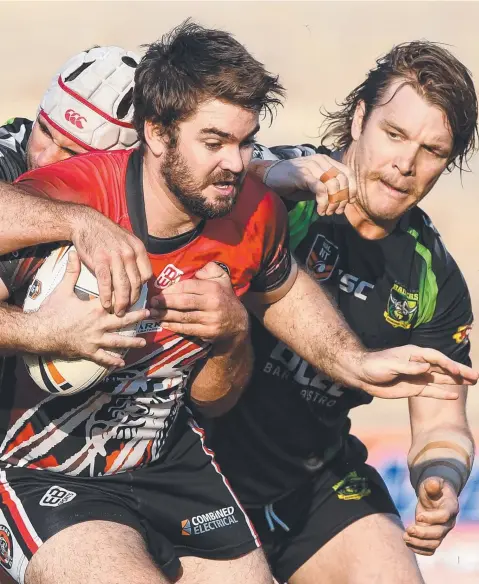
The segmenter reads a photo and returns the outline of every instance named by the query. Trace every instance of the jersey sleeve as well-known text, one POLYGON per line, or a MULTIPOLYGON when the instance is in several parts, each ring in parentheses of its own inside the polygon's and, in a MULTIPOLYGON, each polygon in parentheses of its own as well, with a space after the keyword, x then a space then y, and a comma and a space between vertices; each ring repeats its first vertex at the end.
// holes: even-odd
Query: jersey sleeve
POLYGON ((262 202, 263 207, 262 211, 265 224, 265 231, 263 245, 263 259, 260 270, 251 282, 250 296, 257 302, 264 304, 271 304, 281 299, 293 286, 297 273, 297 266, 289 249, 288 217, 284 205, 278 196, 271 192, 268 192, 262 202))
POLYGON ((438 350, 454 360, 467 365, 471 365, 470 354, 470 344, 469 335, 473 321, 473 315, 470 295, 465 281, 459 269, 453 259, 449 256, 450 269, 438 290, 435 313, 429 322, 422 324, 413 330, 410 341, 413 344, 424 347, 430 347, 438 350))

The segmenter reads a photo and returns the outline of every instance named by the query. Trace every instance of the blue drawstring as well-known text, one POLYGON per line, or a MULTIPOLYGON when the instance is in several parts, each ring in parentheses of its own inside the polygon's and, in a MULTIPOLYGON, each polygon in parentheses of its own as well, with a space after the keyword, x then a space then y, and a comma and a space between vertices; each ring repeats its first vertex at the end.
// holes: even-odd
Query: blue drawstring
POLYGON ((291 529, 277 516, 273 509, 273 504, 269 504, 264 507, 265 511, 265 517, 269 528, 271 532, 275 532, 275 527, 273 521, 277 523, 280 527, 288 533, 291 529))

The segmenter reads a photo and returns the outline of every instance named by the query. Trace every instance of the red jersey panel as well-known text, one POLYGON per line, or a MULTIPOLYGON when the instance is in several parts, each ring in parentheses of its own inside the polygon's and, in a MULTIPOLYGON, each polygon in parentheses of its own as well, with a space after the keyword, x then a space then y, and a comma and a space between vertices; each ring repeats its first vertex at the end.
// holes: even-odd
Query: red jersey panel
MULTIPOLYGON (((158 459, 182 404, 186 382, 195 362, 209 353, 210 345, 198 339, 179 335, 161 327, 160 323, 149 320, 141 323, 139 334, 146 338, 148 344, 142 349, 129 351, 126 356, 126 367, 116 371, 93 389, 73 396, 46 396, 24 372, 18 370, 12 424, 0 449, 0 462, 51 470, 76 475, 96 476, 129 470, 158 459)), ((179 280, 193 277, 195 272, 210 261, 216 261, 228 270, 235 293, 240 296, 250 289, 262 293, 277 290, 288 280, 292 270, 291 259, 287 246, 287 216, 281 201, 260 183, 247 177, 232 213, 226 217, 207 221, 188 243, 165 253, 157 253, 147 233, 141 184, 142 162, 139 150, 89 154, 27 173, 19 182, 27 190, 54 198, 89 205, 140 237, 147 245, 154 275, 148 285, 150 298, 179 280)), ((12 292, 24 282, 23 274, 31 275, 35 251, 22 258, 29 269, 3 269, 2 278, 10 272, 13 280, 5 282, 12 292)))

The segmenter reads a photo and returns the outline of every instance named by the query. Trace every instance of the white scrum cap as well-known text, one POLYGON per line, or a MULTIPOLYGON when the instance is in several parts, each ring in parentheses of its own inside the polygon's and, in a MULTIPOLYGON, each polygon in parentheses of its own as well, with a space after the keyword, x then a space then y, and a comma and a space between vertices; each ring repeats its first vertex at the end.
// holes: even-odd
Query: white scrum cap
POLYGON ((111 150, 132 148, 137 145, 137 134, 131 122, 133 115, 132 99, 135 69, 140 59, 135 53, 115 46, 107 46, 90 49, 71 58, 54 77, 50 86, 43 98, 39 110, 39 116, 43 117, 57 130, 87 150, 111 150))

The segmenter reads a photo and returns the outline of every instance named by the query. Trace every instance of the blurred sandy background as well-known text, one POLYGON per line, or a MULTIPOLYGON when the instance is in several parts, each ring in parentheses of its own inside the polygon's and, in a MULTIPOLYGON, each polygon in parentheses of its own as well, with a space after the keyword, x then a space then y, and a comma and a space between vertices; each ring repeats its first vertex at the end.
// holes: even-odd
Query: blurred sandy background
MULTIPOLYGON (((189 15, 202 24, 231 30, 269 70, 279 74, 288 91, 288 99, 271 128, 263 127, 259 139, 265 144, 314 142, 321 119, 319 106, 331 108, 362 80, 377 56, 389 50, 393 44, 413 39, 425 39, 447 43, 454 54, 468 66, 479 88, 479 2, 274 2, 202 2, 102 2, 0 2, 1 40, 0 74, 1 80, 0 121, 15 116, 34 116, 37 105, 55 70, 71 55, 94 44, 118 44, 137 51, 140 44, 152 41, 189 15)), ((479 249, 479 229, 476 216, 479 210, 479 159, 477 155, 471 162, 471 173, 465 173, 461 180, 458 172, 443 177, 424 204, 463 271, 469 284, 477 314, 479 314, 479 265, 476 259, 479 249)), ((356 411, 353 417, 355 429, 361 433, 365 428, 407 427, 407 409, 405 403, 397 401, 383 401, 356 411)), ((472 426, 479 430, 479 386, 470 391, 469 409, 472 426)), ((472 335, 475 364, 479 366, 479 327, 472 335)))

